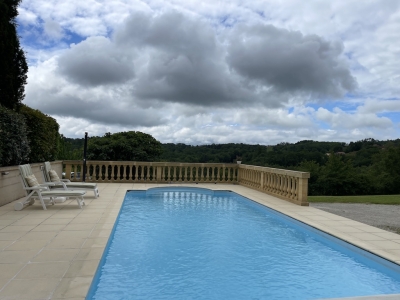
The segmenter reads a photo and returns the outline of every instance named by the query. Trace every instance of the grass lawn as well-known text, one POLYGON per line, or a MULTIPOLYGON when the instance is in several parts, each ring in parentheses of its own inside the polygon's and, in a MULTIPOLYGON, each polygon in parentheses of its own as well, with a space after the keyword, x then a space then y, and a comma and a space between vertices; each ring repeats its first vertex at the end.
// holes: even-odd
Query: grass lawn
POLYGON ((309 196, 308 199, 309 202, 315 202, 336 203, 360 203, 381 204, 396 205, 400 205, 400 195, 367 195, 365 196, 309 196))

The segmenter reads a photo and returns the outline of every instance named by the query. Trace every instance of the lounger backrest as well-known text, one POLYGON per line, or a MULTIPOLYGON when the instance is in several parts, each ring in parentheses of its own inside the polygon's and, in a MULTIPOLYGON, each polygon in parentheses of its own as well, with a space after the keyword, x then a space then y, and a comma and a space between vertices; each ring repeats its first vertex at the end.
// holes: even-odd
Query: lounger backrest
POLYGON ((33 175, 32 169, 31 168, 29 164, 24 164, 26 165, 19 165, 20 174, 21 176, 21 180, 24 186, 25 187, 29 187, 29 186, 25 178, 26 177, 32 175, 33 175))
POLYGON ((43 175, 45 182, 51 182, 51 177, 50 179, 49 171, 52 170, 50 162, 46 161, 44 164, 43 175))

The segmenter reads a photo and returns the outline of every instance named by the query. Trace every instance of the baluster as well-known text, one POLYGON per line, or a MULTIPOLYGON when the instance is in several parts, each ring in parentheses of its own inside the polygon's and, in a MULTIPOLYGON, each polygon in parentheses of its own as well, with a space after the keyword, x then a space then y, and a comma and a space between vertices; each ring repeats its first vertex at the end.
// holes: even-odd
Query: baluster
POLYGON ((119 169, 118 172, 118 178, 117 176, 118 181, 122 182, 125 181, 125 177, 124 179, 126 165, 123 165, 123 164, 117 169, 119 169))
POLYGON ((296 179, 295 177, 291 177, 291 184, 292 182, 291 189, 291 199, 296 199, 296 179))
POLYGON ((144 172, 143 165, 140 165, 138 166, 139 174, 138 173, 139 177, 138 177, 140 182, 143 182, 144 178, 143 179, 144 172))
POLYGON ((290 198, 290 180, 289 176, 286 175, 286 191, 285 196, 288 198, 290 198))
POLYGON ((271 173, 268 173, 268 177, 267 181, 268 180, 267 184, 268 186, 268 191, 271 191, 272 189, 272 177, 271 173))
POLYGON ((133 179, 133 165, 127 165, 126 174, 127 176, 126 177, 127 181, 132 181, 133 179), (129 167, 129 172, 128 170, 129 167))
POLYGON ((275 193, 276 189, 275 187, 276 183, 276 175, 272 173, 271 174, 271 193, 275 193))
POLYGON ((138 170, 138 166, 139 165, 135 164, 135 182, 138 182, 138 173, 139 175, 138 170))

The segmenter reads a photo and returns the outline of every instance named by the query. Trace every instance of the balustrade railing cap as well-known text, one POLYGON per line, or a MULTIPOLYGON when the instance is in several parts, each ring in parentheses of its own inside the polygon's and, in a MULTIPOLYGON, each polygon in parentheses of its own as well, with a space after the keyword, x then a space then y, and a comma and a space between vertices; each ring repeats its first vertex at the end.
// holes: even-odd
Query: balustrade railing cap
MULTIPOLYGON (((115 165, 134 165, 141 164, 139 165, 161 166, 213 166, 217 167, 218 166, 224 166, 237 167, 238 165, 234 163, 196 163, 174 162, 151 162, 129 161, 105 161, 91 160, 87 160, 87 164, 92 164, 115 165)), ((65 164, 82 164, 82 160, 66 160, 62 162, 65 164)))
POLYGON ((267 172, 271 173, 284 175, 302 178, 310 178, 310 174, 309 172, 305 172, 290 170, 274 168, 258 166, 248 165, 244 165, 243 164, 239 165, 240 170, 241 169, 247 169, 259 171, 263 172, 267 172))

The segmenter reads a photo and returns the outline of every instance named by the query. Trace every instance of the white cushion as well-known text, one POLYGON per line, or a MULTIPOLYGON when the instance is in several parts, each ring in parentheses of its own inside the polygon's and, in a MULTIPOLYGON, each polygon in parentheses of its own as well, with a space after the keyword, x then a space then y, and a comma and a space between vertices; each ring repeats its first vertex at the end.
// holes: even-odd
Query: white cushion
POLYGON ((30 187, 39 186, 39 184, 35 176, 36 175, 31 174, 33 175, 30 175, 26 177, 25 178, 27 182, 30 187))
POLYGON ((60 182, 60 179, 56 172, 57 171, 51 170, 50 169, 49 174, 51 182, 60 182))

